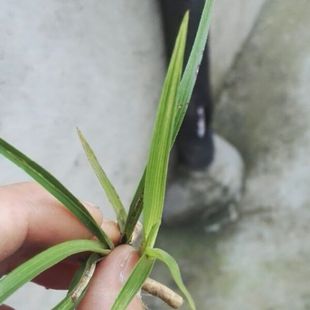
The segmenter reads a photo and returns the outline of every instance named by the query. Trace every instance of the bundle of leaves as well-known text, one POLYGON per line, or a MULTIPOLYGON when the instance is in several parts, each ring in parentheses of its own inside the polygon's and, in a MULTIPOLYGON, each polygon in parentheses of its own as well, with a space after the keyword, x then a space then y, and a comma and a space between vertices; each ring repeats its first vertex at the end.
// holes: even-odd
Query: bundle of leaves
MULTIPOLYGON (((154 248, 161 222, 165 193, 169 154, 181 125, 192 93, 207 38, 210 19, 210 13, 213 1, 207 0, 204 7, 199 26, 189 59, 183 72, 183 62, 189 16, 188 11, 182 21, 164 83, 160 99, 151 142, 147 164, 143 175, 127 212, 117 193, 82 133, 78 130, 79 137, 87 157, 115 212, 122 238, 119 244, 132 244, 132 236, 142 212, 143 215, 142 234, 141 242, 136 246, 140 254, 140 258, 118 295, 111 309, 125 309, 133 298, 146 282, 157 260, 166 264, 175 282, 187 300, 191 308, 195 309, 194 301, 183 283, 179 268, 174 258, 162 249, 154 248)), ((4 140, 0 138, 0 153, 21 168, 56 198, 95 236, 97 240, 71 240, 51 247, 28 260, 0 279, 0 304, 23 285, 51 267, 73 254, 84 252, 90 253, 76 273, 65 297, 54 309, 75 309, 87 290, 92 275, 96 267, 97 262, 110 253, 115 246, 105 232, 101 229, 81 202, 52 175, 39 165, 4 140)), ((172 306, 177 307, 180 303, 167 300, 172 306)))

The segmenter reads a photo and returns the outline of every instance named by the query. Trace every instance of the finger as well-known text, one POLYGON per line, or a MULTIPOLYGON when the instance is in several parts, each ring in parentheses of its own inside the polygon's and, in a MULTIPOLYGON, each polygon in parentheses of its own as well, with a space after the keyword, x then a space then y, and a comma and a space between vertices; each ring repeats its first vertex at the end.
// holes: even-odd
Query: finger
MULTIPOLYGON (((127 245, 123 245, 116 248, 98 265, 94 276, 91 281, 86 294, 78 308, 79 310, 96 309, 110 309, 114 302, 118 294, 139 258, 138 253, 131 247, 127 245)), ((127 309, 132 310, 137 310, 144 309, 141 299, 137 296, 132 301, 127 309)))
POLYGON ((64 290, 68 289, 69 286, 75 273, 79 267, 79 264, 76 263, 69 260, 63 262, 52 267, 31 281, 45 287, 49 289, 64 290))
POLYGON ((6 305, 0 305, 0 310, 13 310, 15 309, 11 307, 6 305))
MULTIPOLYGON (((6 272, 36 253, 50 246, 67 240, 92 238, 92 234, 60 203, 40 186, 34 183, 28 182, 2 187, 0 189, 0 199, 1 203, 0 212, 0 260, 3 260, 0 265, 0 274, 6 272)), ((103 220, 100 210, 88 204, 87 208, 98 224, 102 223, 102 227, 115 243, 119 240, 119 231, 116 224, 110 221, 103 220)))

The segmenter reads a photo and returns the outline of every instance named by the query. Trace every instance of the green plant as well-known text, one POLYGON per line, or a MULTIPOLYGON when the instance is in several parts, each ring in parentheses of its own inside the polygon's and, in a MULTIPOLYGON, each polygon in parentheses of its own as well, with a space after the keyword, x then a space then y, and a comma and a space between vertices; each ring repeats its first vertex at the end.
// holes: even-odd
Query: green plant
MULTIPOLYGON (((210 13, 213 1, 207 0, 205 5, 196 37, 188 62, 182 75, 184 54, 188 21, 188 12, 184 17, 178 34, 161 95, 150 148, 148 161, 134 198, 130 206, 128 214, 115 190, 98 161, 93 151, 80 131, 78 132, 83 148, 96 175, 114 209, 122 236, 121 243, 131 243, 133 232, 138 222, 141 213, 143 213, 143 238, 139 246, 140 258, 134 269, 116 299, 112 309, 125 309, 131 300, 146 281, 151 272, 156 260, 164 262, 169 269, 173 278, 181 291, 187 299, 191 308, 195 309, 194 303, 183 283, 178 265, 170 255, 161 249, 154 248, 160 225, 164 201, 169 154, 185 114, 194 85, 203 50, 207 39, 210 17, 210 13)), ((35 256, 0 279, 0 303, 13 293, 21 286, 52 266, 69 256, 76 253, 88 251, 92 253, 81 265, 74 277, 65 298, 53 309, 74 309, 85 293, 90 279, 95 269, 97 262, 114 248, 114 244, 96 223, 80 201, 71 193, 54 177, 44 169, 5 141, 0 138, 0 153, 20 167, 60 201, 71 212, 97 237, 97 241, 87 240, 80 240, 68 241, 54 246, 35 256)))

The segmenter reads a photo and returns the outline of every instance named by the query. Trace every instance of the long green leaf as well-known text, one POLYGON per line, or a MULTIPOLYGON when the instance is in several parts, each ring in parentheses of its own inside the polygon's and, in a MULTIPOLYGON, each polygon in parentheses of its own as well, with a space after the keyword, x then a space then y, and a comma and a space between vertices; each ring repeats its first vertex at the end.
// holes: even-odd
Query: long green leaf
POLYGON ((148 258, 144 255, 142 255, 135 267, 128 278, 125 284, 122 288, 115 301, 111 309, 112 310, 125 310, 131 301, 136 295, 141 288, 147 278, 151 272, 154 264, 155 260, 151 258, 148 258))
POLYGON ((145 177, 145 170, 141 179, 130 206, 125 226, 124 232, 122 238, 122 243, 127 243, 131 242, 132 234, 138 221, 142 211, 143 201, 143 196, 145 177))
MULTIPOLYGON (((177 109, 176 102, 177 87, 180 81, 182 70, 188 22, 188 11, 184 16, 176 42, 171 61, 164 84, 157 115, 155 122, 153 134, 146 171, 144 195, 143 217, 144 221, 144 231, 145 239, 148 239, 148 236, 153 226, 159 224, 161 221, 162 212, 164 201, 168 164, 174 125, 175 110, 177 109)), ((157 234, 155 232, 153 240, 147 246, 153 246, 157 234)))
POLYGON ((68 310, 75 309, 85 294, 92 276, 93 276, 97 262, 103 257, 96 253, 92 253, 76 272, 72 280, 67 293, 64 299, 57 304, 52 310, 68 310))
POLYGON ((205 48, 208 36, 211 18, 211 14, 214 0, 206 0, 199 24, 197 32, 191 52, 186 66, 179 86, 178 88, 177 97, 178 108, 176 116, 176 120, 174 126, 174 130, 172 142, 172 146, 176 138, 185 116, 187 109, 196 81, 197 76, 199 71, 199 67, 203 56, 203 52, 205 48))
POLYGON ((73 310, 77 307, 76 306, 71 297, 67 295, 66 295, 64 299, 60 301, 57 305, 52 308, 52 310, 73 310))
POLYGON ((67 189, 53 176, 47 171, 11 145, 2 139, 0 137, 0 154, 4 155, 4 156, 22 169, 45 188, 49 192, 57 199, 74 215, 105 245, 112 249, 114 247, 113 243, 92 217, 88 211, 78 199, 67 189))
MULTIPOLYGON (((179 109, 177 110, 171 147, 172 147, 182 123, 192 94, 203 53, 207 40, 211 16, 211 13, 214 0, 206 0, 192 50, 180 83, 177 92, 177 101, 179 109)), ((125 229, 124 240, 129 241, 132 235, 132 233, 142 211, 143 201, 142 195, 144 188, 145 170, 135 195, 129 209, 129 215, 133 215, 136 217, 128 216, 125 229)))
POLYGON ((179 267, 175 259, 166 252, 160 249, 154 248, 147 248, 145 252, 146 255, 154 259, 157 259, 161 261, 166 264, 166 265, 169 269, 172 276, 175 282, 188 301, 189 305, 190 305, 191 309, 195 310, 196 309, 195 304, 190 294, 186 288, 183 282, 180 271, 179 267))
POLYGON ((68 257, 74 254, 89 251, 99 253, 106 256, 110 251, 102 247, 102 243, 92 240, 73 240, 71 241, 67 241, 49 248, 30 259, 0 279, 0 304, 8 297, 24 284, 33 279, 41 273, 51 267, 68 257))
POLYGON ((114 187, 107 176, 99 162, 94 152, 85 138, 81 131, 77 129, 80 140, 89 162, 95 173, 111 204, 115 212, 120 229, 121 233, 123 233, 127 216, 127 213, 114 187))

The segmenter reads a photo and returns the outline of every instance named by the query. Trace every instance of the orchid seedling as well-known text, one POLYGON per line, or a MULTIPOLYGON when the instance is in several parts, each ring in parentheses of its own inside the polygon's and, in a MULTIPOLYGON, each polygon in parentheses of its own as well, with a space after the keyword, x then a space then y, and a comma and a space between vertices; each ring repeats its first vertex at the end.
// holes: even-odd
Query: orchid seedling
MULTIPOLYGON (((187 300, 191 309, 195 309, 194 301, 183 283, 180 270, 174 258, 164 250, 155 247, 157 237, 160 227, 164 205, 169 155, 185 115, 191 96, 207 38, 210 21, 210 16, 213 0, 206 0, 193 46, 186 67, 183 63, 189 17, 189 12, 185 14, 180 27, 161 93, 150 146, 148 158, 144 172, 128 210, 124 206, 120 199, 118 194, 99 162, 93 150, 80 130, 78 130, 78 135, 89 162, 97 177, 115 213, 121 236, 120 244, 129 244, 136 247, 140 254, 139 260, 115 300, 111 310, 124 310, 141 288, 165 300, 171 306, 177 309, 182 303, 182 298, 171 290, 159 283, 149 278, 156 261, 163 262, 168 268, 174 280, 180 291, 187 300), (141 241, 136 243, 132 235, 140 229, 141 241), (142 214, 142 222, 138 221, 142 214)), ((53 176, 38 164, 4 140, 0 138, 0 153, 22 169, 66 207, 96 238, 95 240, 74 240, 55 245, 34 256, 0 279, 0 304, 23 285, 33 279, 46 270, 73 254, 85 252, 90 253, 74 276, 65 298, 58 303, 53 309, 75 309, 84 296, 96 268, 97 263, 111 252, 115 246, 107 235, 96 222, 81 202, 53 176)))

